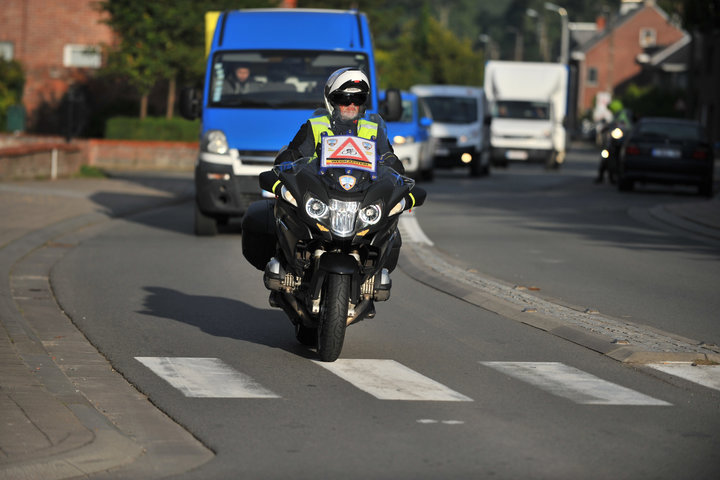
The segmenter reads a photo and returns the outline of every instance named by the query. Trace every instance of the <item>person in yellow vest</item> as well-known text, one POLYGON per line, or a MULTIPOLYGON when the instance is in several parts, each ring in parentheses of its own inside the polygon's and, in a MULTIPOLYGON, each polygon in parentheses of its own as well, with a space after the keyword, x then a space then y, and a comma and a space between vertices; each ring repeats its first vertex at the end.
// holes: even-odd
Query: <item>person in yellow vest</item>
POLYGON ((304 123, 288 146, 275 158, 275 164, 294 161, 303 157, 318 157, 320 153, 322 135, 351 135, 375 141, 378 162, 390 166, 399 173, 404 174, 404 167, 395 154, 388 139, 384 120, 377 114, 370 115, 365 120, 366 103, 370 93, 369 79, 360 69, 347 67, 335 71, 329 77, 324 88, 324 101, 326 110, 317 110, 314 116, 304 123))

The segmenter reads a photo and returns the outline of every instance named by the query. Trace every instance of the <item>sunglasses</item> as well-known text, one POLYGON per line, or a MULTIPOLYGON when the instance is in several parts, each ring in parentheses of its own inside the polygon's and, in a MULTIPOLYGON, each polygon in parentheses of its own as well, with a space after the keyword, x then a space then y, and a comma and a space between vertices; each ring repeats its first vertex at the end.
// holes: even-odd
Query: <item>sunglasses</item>
POLYGON ((347 106, 351 104, 358 105, 356 106, 363 105, 367 100, 367 95, 362 93, 358 93, 354 94, 342 94, 334 95, 332 99, 334 103, 343 106, 347 106))

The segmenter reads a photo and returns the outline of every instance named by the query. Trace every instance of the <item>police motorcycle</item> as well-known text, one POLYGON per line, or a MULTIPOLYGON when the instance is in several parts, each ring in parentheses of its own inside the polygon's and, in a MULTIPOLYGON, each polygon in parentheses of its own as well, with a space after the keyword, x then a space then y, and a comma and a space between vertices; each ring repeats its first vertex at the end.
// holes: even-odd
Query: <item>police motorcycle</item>
POLYGON ((321 361, 334 362, 341 354, 347 326, 375 316, 374 302, 385 301, 390 297, 391 282, 389 274, 397 262, 401 240, 397 226, 401 213, 424 203, 426 192, 416 186, 413 180, 378 162, 373 141, 353 136, 322 136, 322 155, 315 158, 305 158, 277 165, 272 170, 261 173, 259 179, 261 188, 277 196, 264 206, 257 202, 253 206, 272 213, 264 216, 248 211, 247 219, 260 218, 261 225, 243 224, 243 254, 257 268, 264 267, 264 286, 270 290, 270 306, 281 308, 293 323, 297 340, 302 344, 316 348, 321 361), (246 237, 246 229, 265 230, 264 235, 246 237), (272 252, 272 256, 266 264, 262 263, 272 252))

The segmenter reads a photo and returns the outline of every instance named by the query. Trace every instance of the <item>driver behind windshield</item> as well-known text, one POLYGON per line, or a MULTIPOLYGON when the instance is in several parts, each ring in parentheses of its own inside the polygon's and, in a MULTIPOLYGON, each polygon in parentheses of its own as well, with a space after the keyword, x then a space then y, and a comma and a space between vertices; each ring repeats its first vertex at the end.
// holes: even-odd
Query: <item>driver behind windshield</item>
POLYGON ((351 135, 375 141, 379 164, 385 164, 403 175, 405 167, 394 153, 391 145, 387 138, 384 121, 379 115, 370 115, 368 120, 364 118, 370 89, 368 77, 360 70, 355 68, 342 68, 332 73, 326 83, 324 90, 324 100, 327 111, 322 110, 316 111, 317 115, 304 123, 286 149, 276 157, 275 164, 294 161, 303 157, 316 157, 320 155, 321 141, 321 134, 331 135, 351 135))

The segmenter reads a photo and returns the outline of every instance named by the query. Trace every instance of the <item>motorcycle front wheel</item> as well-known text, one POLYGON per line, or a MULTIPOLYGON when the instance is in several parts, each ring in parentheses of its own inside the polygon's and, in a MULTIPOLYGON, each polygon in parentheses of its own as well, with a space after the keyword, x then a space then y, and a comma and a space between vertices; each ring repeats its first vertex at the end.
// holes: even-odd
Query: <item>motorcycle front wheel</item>
POLYGON ((318 331, 318 353, 321 361, 334 362, 339 356, 343 346, 347 320, 349 295, 351 284, 351 277, 347 275, 331 274, 327 275, 321 310, 321 319, 318 331))

